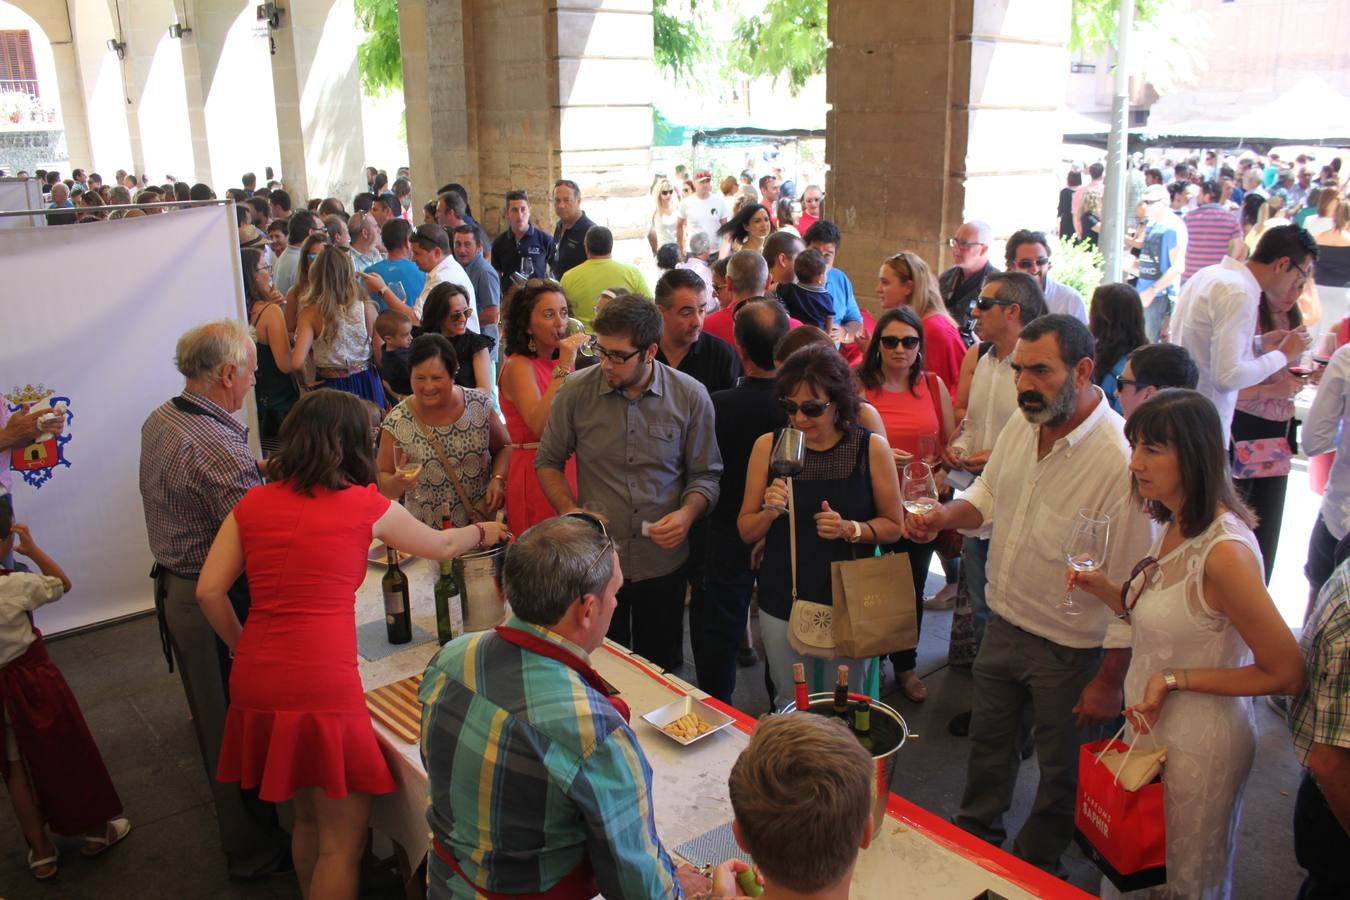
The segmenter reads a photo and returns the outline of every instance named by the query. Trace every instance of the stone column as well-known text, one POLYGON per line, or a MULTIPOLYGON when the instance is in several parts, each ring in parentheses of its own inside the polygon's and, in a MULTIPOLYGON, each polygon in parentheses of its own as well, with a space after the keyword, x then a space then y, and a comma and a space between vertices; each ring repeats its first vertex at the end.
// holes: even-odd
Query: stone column
POLYGON ((356 57, 359 36, 351 0, 304 0, 281 4, 284 9, 279 27, 272 32, 276 52, 271 58, 280 153, 281 178, 295 205, 303 205, 308 198, 336 196, 348 203, 356 191, 364 189, 361 99, 356 57))
POLYGON ((544 228, 552 227, 550 193, 554 180, 570 177, 582 188, 584 209, 593 220, 615 229, 617 238, 645 236, 650 204, 646 193, 651 159, 652 33, 651 0, 501 0, 492 4, 452 0, 423 6, 408 4, 400 8, 400 31, 404 46, 404 81, 415 196, 423 203, 441 183, 457 181, 469 188, 476 216, 491 236, 503 229, 503 194, 518 187, 529 191, 536 220, 544 228))
POLYGON ((1054 173, 1061 140, 1058 111, 1063 102, 1068 71, 1069 0, 831 0, 829 14, 830 49, 827 61, 827 160, 828 164, 826 214, 845 234, 838 261, 866 297, 880 261, 903 248, 919 253, 938 272, 952 263, 945 241, 965 219, 980 218, 992 224, 999 255, 1003 238, 1021 227, 1047 228, 1053 225, 1057 184, 1054 173))

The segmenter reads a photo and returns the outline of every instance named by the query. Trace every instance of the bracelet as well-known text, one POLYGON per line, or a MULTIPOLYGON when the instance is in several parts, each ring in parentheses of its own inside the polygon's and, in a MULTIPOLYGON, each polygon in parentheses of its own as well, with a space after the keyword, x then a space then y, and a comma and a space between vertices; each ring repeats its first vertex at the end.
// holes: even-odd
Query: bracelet
POLYGON ((489 480, 498 480, 502 481, 503 485, 505 484, 505 479, 503 475, 494 473, 489 480))
POLYGON ((486 539, 486 532, 482 525, 478 523, 473 523, 478 532, 478 543, 474 546, 482 546, 486 539))

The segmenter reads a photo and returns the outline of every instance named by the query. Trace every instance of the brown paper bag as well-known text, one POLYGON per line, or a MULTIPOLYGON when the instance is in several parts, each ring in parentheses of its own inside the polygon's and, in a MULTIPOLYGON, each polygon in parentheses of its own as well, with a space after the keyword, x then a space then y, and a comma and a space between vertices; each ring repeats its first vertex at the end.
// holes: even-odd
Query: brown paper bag
POLYGON ((833 627, 837 656, 863 659, 917 647, 918 638, 917 613, 909 558, 907 554, 888 554, 832 563, 833 627))

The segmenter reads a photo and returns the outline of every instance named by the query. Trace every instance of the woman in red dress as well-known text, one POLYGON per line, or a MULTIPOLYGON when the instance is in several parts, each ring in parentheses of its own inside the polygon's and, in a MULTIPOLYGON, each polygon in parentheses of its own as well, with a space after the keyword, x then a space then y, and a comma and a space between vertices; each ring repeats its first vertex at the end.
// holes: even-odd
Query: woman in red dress
MULTIPOLYGON (((548 279, 532 279, 512 293, 506 303, 502 335, 507 356, 499 380, 501 407, 513 446, 506 484, 507 521, 516 534, 556 514, 539 484, 534 466, 538 443, 547 421, 552 400, 575 364, 578 351, 590 338, 584 333, 566 336, 569 313, 568 303, 560 284, 548 279)), ((575 462, 569 459, 565 473, 570 488, 576 492, 575 462)))
POLYGON ((357 662, 354 599, 366 573, 366 556, 372 537, 418 556, 442 560, 499 540, 505 530, 495 522, 438 532, 377 492, 367 404, 351 394, 325 388, 302 397, 281 426, 281 449, 269 462, 270 483, 250 490, 224 521, 201 572, 197 591, 203 614, 234 655, 228 711, 216 777, 258 790, 261 798, 274 803, 294 799, 295 819, 291 848, 304 897, 356 898, 372 795, 395 790, 365 706, 357 662), (242 570, 247 572, 252 599, 247 625, 241 627, 226 593, 242 570))

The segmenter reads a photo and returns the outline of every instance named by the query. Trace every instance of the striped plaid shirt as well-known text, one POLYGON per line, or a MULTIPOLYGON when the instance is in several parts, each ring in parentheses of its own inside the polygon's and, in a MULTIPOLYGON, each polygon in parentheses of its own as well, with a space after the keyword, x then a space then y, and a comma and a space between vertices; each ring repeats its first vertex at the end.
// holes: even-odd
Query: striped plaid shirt
MULTIPOLYGON (((656 834, 652 804, 651 771, 635 735, 611 703, 567 666, 484 632, 465 635, 445 646, 427 668, 420 693, 423 707, 421 752, 431 788, 427 818, 436 839, 451 851, 466 876, 489 891, 511 894, 547 891, 588 856, 602 895, 608 898, 671 898, 681 896, 673 864, 656 834)), ((430 855, 428 878, 430 898, 470 898, 476 895, 436 854, 430 855)), ((512 617, 508 625, 538 635, 587 661, 584 650, 553 632, 512 617)))
POLYGON ((150 550, 157 563, 180 576, 195 576, 200 570, 221 523, 247 491, 263 481, 248 444, 248 429, 225 410, 202 395, 186 392, 154 410, 143 424, 139 480, 150 550))
POLYGON ((1301 642, 1307 662, 1308 685, 1290 707, 1289 719, 1299 760, 1306 768, 1313 743, 1350 749, 1350 561, 1339 566, 1320 591, 1314 610, 1304 627, 1301 642))

